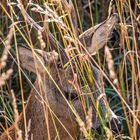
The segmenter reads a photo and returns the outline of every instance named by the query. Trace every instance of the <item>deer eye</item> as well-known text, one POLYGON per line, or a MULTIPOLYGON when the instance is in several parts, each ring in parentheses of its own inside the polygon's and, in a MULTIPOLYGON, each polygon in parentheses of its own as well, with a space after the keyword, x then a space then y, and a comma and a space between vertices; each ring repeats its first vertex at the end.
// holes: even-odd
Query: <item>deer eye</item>
POLYGON ((68 60, 68 62, 64 64, 62 60, 61 59, 60 57, 57 62, 57 67, 61 69, 67 69, 68 68, 70 64, 68 60))
POLYGON ((63 68, 62 63, 60 59, 58 59, 57 64, 57 68, 63 68))

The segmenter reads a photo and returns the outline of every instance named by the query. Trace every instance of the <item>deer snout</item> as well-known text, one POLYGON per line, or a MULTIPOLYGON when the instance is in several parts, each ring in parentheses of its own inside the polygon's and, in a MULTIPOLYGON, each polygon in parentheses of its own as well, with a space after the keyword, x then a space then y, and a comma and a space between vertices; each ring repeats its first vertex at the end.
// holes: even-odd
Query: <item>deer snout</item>
POLYGON ((120 132, 121 128, 121 122, 118 118, 116 119, 117 118, 112 118, 112 120, 110 122, 110 126, 113 134, 118 133, 120 132))
POLYGON ((119 132, 121 129, 121 121, 117 115, 110 109, 109 119, 109 123, 108 121, 107 126, 109 126, 112 131, 112 133, 115 133, 113 134, 118 133, 119 133, 119 132))
POLYGON ((65 97, 69 100, 76 100, 78 96, 76 92, 74 92, 64 91, 65 97))

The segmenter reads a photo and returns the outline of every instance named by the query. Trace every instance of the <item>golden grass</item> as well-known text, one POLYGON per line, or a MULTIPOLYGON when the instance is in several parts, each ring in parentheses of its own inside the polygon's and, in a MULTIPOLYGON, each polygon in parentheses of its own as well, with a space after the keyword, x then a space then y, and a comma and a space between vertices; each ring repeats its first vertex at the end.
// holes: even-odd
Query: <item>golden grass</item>
MULTIPOLYGON (((118 34, 119 38, 113 45, 109 42, 109 47, 105 48, 106 55, 99 51, 95 57, 95 59, 90 55, 86 54, 104 75, 106 92, 110 101, 111 106, 122 119, 122 131, 117 135, 113 135, 108 128, 104 127, 105 128, 106 135, 102 136, 98 135, 97 131, 97 139, 102 139, 106 137, 106 139, 132 139, 136 140, 140 138, 140 128, 139 130, 140 122, 139 112, 140 110, 140 58, 139 37, 140 31, 138 26, 139 22, 139 15, 138 8, 140 8, 138 0, 134 0, 135 6, 132 10, 131 1, 127 0, 122 1, 116 0, 113 5, 111 3, 107 11, 109 16, 112 12, 116 12, 118 14, 119 22, 116 31, 118 34), (106 58, 107 64, 105 61, 106 58)), ((35 51, 34 53, 33 48, 39 48, 43 50, 52 50, 55 48, 51 48, 51 44, 55 43, 55 45, 60 49, 60 41, 62 46, 66 49, 67 54, 69 58, 75 57, 75 49, 78 53, 83 49, 78 47, 78 34, 83 32, 84 28, 89 28, 90 25, 94 26, 95 15, 92 11, 93 6, 91 0, 87 0, 87 3, 89 10, 90 19, 87 20, 91 23, 86 23, 86 18, 85 21, 81 21, 81 17, 76 0, 74 0, 74 7, 71 2, 70 5, 64 1, 50 0, 44 1, 39 0, 32 3, 27 3, 23 1, 20 4, 20 1, 9 2, 8 6, 7 8, 5 0, 0 3, 1 15, 1 30, 0 34, 1 40, 1 47, 3 43, 6 39, 5 34, 9 29, 10 26, 13 30, 14 39, 12 43, 16 51, 15 51, 17 59, 17 64, 19 68, 17 69, 19 77, 21 100, 22 106, 22 110, 24 115, 24 119, 26 119, 25 110, 25 100, 24 89, 23 85, 24 81, 22 75, 22 71, 20 68, 20 64, 19 57, 17 52, 18 44, 25 44, 32 49, 34 57, 36 56, 35 51), (51 32, 54 37, 54 43, 51 39, 51 32), (29 16, 26 14, 26 10, 28 11, 29 16), (76 14, 79 20, 75 19, 76 14), (5 17, 6 24, 3 22, 5 17), (85 23, 87 27, 83 27, 85 23), (24 3, 24 8, 22 7, 24 3), (77 27, 79 28, 77 32, 77 27), (34 29, 36 28, 38 32, 34 29), (75 48, 72 47, 73 44, 75 48), (30 20, 29 15, 31 18, 30 20)), ((87 139, 92 139, 92 135, 95 136, 90 129, 87 131, 85 127, 85 124, 69 102, 68 102, 66 98, 57 84, 53 79, 46 67, 44 66, 45 71, 50 77, 71 109, 75 115, 79 123, 82 132, 87 139)), ((9 79, 11 75, 11 71, 7 71, 6 76, 2 77, 4 79, 0 79, 1 86, 5 84, 5 81, 9 79)), ((75 63, 79 66, 83 64, 82 60, 87 59, 86 56, 81 56, 80 64, 77 59, 74 59, 75 63)), ((77 67, 77 71, 81 73, 83 81, 86 83, 83 73, 79 67, 77 67)), ((51 112, 54 119, 58 119, 51 109, 49 108, 50 112, 51 112)), ((68 64, 73 70, 73 67, 70 60, 69 65, 68 62, 64 67, 68 64)), ((2 68, 6 66, 2 61, 0 65, 2 68)), ((90 72, 87 64, 86 69, 87 74, 90 72)), ((83 108, 85 108, 85 104, 81 98, 83 108)), ((28 130, 27 125, 25 120, 25 130, 28 130)), ((11 47, 7 47, 9 48, 6 54, 7 55, 11 47)), ((9 46, 9 42, 4 46, 9 46)), ((3 60, 6 64, 7 59, 3 60)), ((86 111, 85 112, 87 114, 91 114, 86 111)), ((58 49, 58 53, 61 50, 58 49)), ((63 65, 61 60, 61 65, 63 65)), ((76 89, 78 92, 78 87, 76 89)), ((16 114, 15 119, 16 121, 16 114)))

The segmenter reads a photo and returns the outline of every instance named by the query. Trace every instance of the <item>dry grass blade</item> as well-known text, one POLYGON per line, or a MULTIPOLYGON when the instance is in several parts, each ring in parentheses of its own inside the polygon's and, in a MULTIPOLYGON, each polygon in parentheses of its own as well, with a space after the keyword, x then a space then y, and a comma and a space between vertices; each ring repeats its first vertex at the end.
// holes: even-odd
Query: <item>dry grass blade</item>
POLYGON ((2 134, 0 140, 14 140, 18 139, 33 140, 56 139, 65 140, 84 139, 88 140, 99 139, 131 139, 138 140, 140 136, 139 132, 140 128, 139 112, 140 108, 140 89, 139 85, 140 81, 140 76, 139 21, 139 5, 138 0, 127 1, 101 0, 98 1, 94 0, 49 0, 45 1, 41 0, 20 1, 20 0, 5 1, 0 2, 0 25, 1 29, 0 34, 0 46, 4 47, 0 52, 2 55, 0 61, 0 68, 1 72, 0 79, 0 110, 0 132, 2 129, 2 134), (14 39, 12 41, 12 29, 7 36, 9 26, 13 28, 14 39), (12 62, 12 69, 8 68, 12 62), (13 101, 9 93, 12 93, 13 101), (26 77, 29 81, 29 84, 26 80, 26 77), (17 111, 21 112, 20 116, 17 111), (12 61, 16 62, 17 66, 12 61), (16 97, 13 94, 14 90, 16 97), (11 58, 7 55, 10 54, 11 58), (13 76, 11 76, 13 70, 13 76), (120 124, 120 118, 122 121, 120 124), (9 127, 13 123, 13 125, 9 127))
POLYGON ((16 103, 16 99, 14 93, 14 92, 12 89, 11 92, 13 100, 14 116, 15 116, 15 123, 14 123, 16 131, 17 136, 16 139, 18 140, 22 140, 22 132, 19 128, 18 124, 19 116, 16 103))
MULTIPOLYGON (((10 29, 8 36, 7 34, 7 40, 5 42, 5 46, 4 50, 0 59, 0 70, 1 70, 6 67, 6 62, 8 58, 8 54, 10 49, 11 49, 11 45, 10 45, 13 33, 11 32, 13 32, 11 27, 11 31, 10 29)), ((7 70, 8 71, 2 73, 0 77, 0 87, 4 85, 5 85, 6 79, 7 81, 10 77, 13 71, 14 70, 11 69, 7 70)))
POLYGON ((73 36, 74 34, 76 38, 78 35, 78 28, 77 17, 75 9, 73 4, 71 0, 69 0, 69 4, 66 0, 62 0, 61 2, 63 6, 65 11, 67 11, 67 13, 68 13, 72 28, 73 32, 73 36))
POLYGON ((114 67, 114 62, 113 62, 111 53, 107 45, 105 48, 106 60, 108 64, 108 66, 110 77, 113 81, 114 84, 117 85, 118 85, 118 79, 117 79, 114 67))

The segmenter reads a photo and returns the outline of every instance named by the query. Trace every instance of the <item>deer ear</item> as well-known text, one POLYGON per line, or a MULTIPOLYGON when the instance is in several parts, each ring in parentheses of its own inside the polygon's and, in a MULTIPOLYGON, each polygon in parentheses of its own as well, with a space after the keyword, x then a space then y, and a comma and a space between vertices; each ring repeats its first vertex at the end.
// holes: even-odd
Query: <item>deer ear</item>
POLYGON ((102 23, 91 28, 86 31, 81 35, 79 37, 81 41, 82 39, 82 43, 84 39, 85 43, 85 44, 89 53, 91 54, 95 54, 98 50, 104 47, 107 42, 109 34, 111 33, 114 26, 117 21, 117 14, 113 14, 113 15, 102 23))
POLYGON ((36 70, 39 70, 37 71, 41 73, 45 72, 45 67, 51 66, 49 65, 55 62, 54 61, 58 59, 58 54, 54 51, 50 52, 46 52, 38 49, 34 50, 32 50, 28 48, 19 47, 18 49, 19 53, 19 57, 22 67, 26 69, 35 73, 36 73, 36 70))
POLYGON ((40 72, 44 71, 43 70, 43 68, 42 64, 45 64, 43 57, 44 56, 42 56, 34 50, 33 52, 31 49, 22 47, 18 47, 19 55, 19 57, 22 67, 32 72, 36 73, 36 69, 37 70, 40 72))

